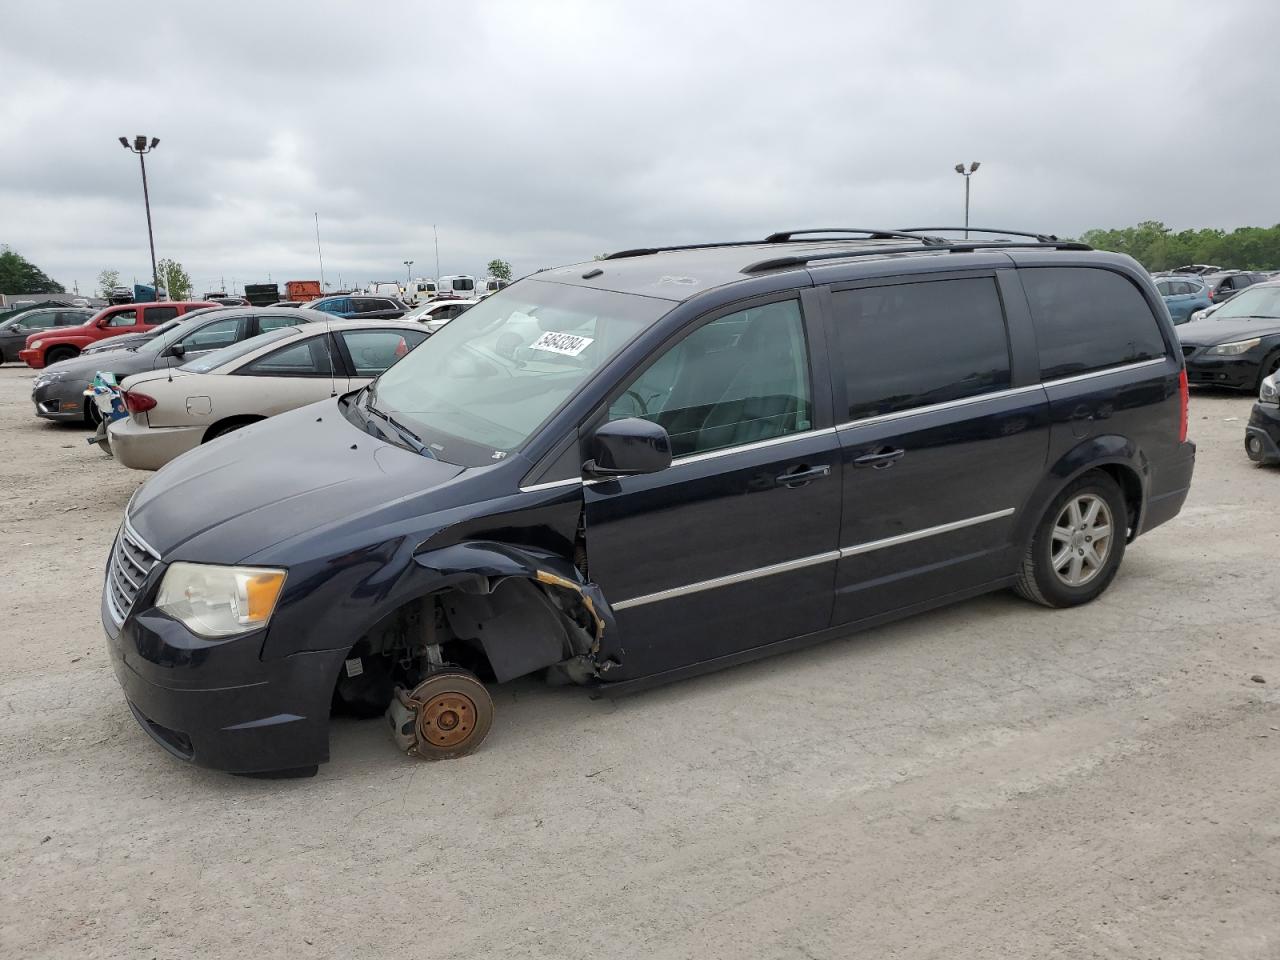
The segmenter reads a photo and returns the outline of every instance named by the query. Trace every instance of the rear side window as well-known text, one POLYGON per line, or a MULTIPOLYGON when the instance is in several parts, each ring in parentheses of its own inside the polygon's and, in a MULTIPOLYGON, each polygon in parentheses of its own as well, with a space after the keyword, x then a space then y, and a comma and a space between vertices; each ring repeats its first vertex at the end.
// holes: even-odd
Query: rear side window
POLYGON ((178 316, 178 308, 170 306, 157 307, 153 306, 146 309, 144 315, 144 322, 148 325, 157 325, 168 321, 178 316))
POLYGON ((1043 381, 1164 357, 1166 349, 1155 315, 1135 285, 1118 273, 1094 268, 1022 268, 1020 275, 1027 294, 1036 332, 1043 381))
POLYGON ((968 397, 1009 387, 1012 377, 1005 319, 994 279, 987 277, 888 285, 833 293, 838 343, 846 378, 850 421, 968 397))
POLYGON ((248 364, 235 372, 246 375, 289 377, 330 376, 332 372, 328 337, 323 335, 305 340, 300 343, 280 348, 248 364))

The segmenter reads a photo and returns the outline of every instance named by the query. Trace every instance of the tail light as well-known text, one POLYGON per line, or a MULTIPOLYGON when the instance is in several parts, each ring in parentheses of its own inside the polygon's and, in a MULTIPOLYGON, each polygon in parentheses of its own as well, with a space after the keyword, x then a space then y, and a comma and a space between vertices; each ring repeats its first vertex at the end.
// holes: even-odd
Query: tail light
POLYGON ((134 391, 123 391, 122 396, 126 409, 132 414, 137 414, 145 412, 157 406, 157 401, 151 396, 134 391))
POLYGON ((393 354, 398 358, 405 356, 409 351, 407 343, 403 337, 401 336, 393 354))
POLYGON ((1189 389, 1187 372, 1184 366, 1179 376, 1180 416, 1179 439, 1180 444, 1186 442, 1188 437, 1189 417, 1189 389))

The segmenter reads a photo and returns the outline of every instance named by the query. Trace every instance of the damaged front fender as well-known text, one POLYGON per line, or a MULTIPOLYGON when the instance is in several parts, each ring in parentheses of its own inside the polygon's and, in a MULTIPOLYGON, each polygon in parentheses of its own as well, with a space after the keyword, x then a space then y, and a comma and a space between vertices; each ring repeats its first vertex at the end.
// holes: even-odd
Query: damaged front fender
MULTIPOLYGON (((612 611, 599 586, 585 579, 574 565, 558 555, 535 548, 515 546, 494 541, 466 541, 417 555, 414 562, 437 576, 441 587, 452 587, 465 595, 480 596, 494 595, 503 582, 515 578, 539 585, 545 590, 564 591, 576 598, 591 636, 589 649, 579 654, 589 657, 597 671, 603 672, 621 661, 623 653, 612 611)), ((482 639, 501 680, 505 663, 513 670, 528 672, 530 650, 510 649, 519 639, 491 630, 482 639)), ((556 658, 540 666, 550 666, 561 658, 556 658)))

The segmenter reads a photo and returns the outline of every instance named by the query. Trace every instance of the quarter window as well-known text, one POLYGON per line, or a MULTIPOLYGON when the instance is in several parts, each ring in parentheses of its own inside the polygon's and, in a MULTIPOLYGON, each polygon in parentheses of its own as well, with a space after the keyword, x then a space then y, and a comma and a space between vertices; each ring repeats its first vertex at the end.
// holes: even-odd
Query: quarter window
POLYGON ((854 420, 968 397, 1009 387, 1012 379, 1006 326, 995 279, 986 277, 886 285, 833 293, 838 344, 846 379, 849 419, 854 420))
POLYGON ((410 331, 369 330, 365 331, 342 331, 341 335, 349 353, 357 377, 373 377, 380 374, 426 338, 426 331, 410 331))
POLYGON ((1135 284, 1116 272, 1092 268, 1023 268, 1020 273, 1028 298, 1036 331, 1042 380, 1055 379, 1164 356, 1166 347, 1154 314, 1135 284))
POLYGON ((786 301, 740 311, 704 324, 670 348, 624 388, 608 409, 609 420, 640 417, 662 425, 670 435, 673 455, 677 457, 764 440, 810 429, 813 419, 805 336, 798 302, 786 301))

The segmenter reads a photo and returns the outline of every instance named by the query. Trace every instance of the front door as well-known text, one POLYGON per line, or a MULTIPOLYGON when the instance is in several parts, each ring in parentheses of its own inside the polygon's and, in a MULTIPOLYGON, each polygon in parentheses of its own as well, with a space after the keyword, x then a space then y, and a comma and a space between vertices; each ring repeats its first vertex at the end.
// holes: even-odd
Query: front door
MULTIPOLYGON (((1047 401, 1031 359, 1014 367, 998 278, 990 273, 924 281, 889 283, 835 291, 832 298, 838 361, 837 396, 846 413, 838 430, 842 450, 844 498, 834 623, 849 623, 958 595, 1009 575, 1017 566, 1013 536, 1017 512, 1043 474, 1048 447, 1047 401)), ((1012 299, 1020 290, 1013 279, 1005 296, 1019 311, 1018 336, 1029 337, 1025 300, 1018 306, 1012 299)))
POLYGON ((601 586, 616 616, 626 654, 604 675, 611 680, 650 675, 741 653, 763 645, 823 629, 829 624, 840 509, 838 450, 830 419, 829 388, 823 363, 812 364, 808 345, 814 326, 794 297, 704 317, 618 390, 599 420, 641 416, 663 425, 672 439, 672 467, 654 474, 588 482, 585 486, 587 558, 590 578, 601 586))

